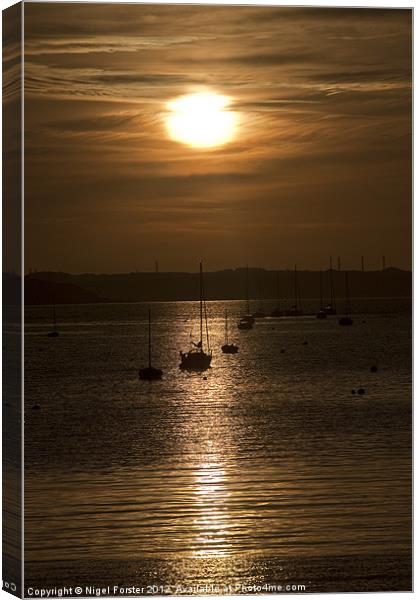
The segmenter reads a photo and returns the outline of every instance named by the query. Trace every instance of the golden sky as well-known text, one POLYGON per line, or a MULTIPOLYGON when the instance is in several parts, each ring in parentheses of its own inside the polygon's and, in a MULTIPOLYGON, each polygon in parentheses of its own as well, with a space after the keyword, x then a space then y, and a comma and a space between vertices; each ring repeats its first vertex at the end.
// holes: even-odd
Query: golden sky
POLYGON ((121 272, 153 269, 158 258, 161 270, 196 270, 197 260, 204 258, 208 271, 247 264, 269 268, 314 268, 327 267, 329 255, 341 255, 343 267, 359 267, 361 253, 366 256, 367 267, 379 267, 382 253, 390 265, 409 269, 411 265, 411 16, 409 10, 134 5, 25 3, 25 137, 26 267, 74 272, 121 272), (185 94, 214 92, 231 98, 229 109, 240 117, 233 139, 218 148, 195 148, 171 139, 166 128, 167 104, 185 94))

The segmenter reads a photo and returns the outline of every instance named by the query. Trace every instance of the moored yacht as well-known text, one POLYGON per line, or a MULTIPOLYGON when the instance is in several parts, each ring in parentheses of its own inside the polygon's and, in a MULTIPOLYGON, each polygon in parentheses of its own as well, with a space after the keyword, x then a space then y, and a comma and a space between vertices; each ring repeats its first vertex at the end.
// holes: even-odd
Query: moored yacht
POLYGON ((322 277, 322 273, 320 270, 320 308, 316 315, 317 320, 318 319, 323 319, 327 318, 328 314, 323 304, 323 292, 322 277))
POLYGON ((294 304, 289 308, 284 311, 284 316, 289 317, 293 317, 302 316, 303 314, 300 301, 300 297, 297 274, 297 267, 295 264, 294 271, 294 304))
POLYGON ((270 316, 273 317, 281 317, 285 314, 284 313, 283 309, 280 308, 281 304, 280 291, 279 277, 279 273, 277 270, 276 277, 276 290, 277 304, 275 308, 271 311, 270 316))
POLYGON ((179 366, 181 370, 202 371, 207 369, 210 367, 212 358, 212 352, 210 348, 208 325, 206 307, 204 297, 203 270, 202 262, 200 262, 200 337, 198 342, 191 341, 191 349, 187 352, 180 352, 181 362, 179 366), (206 341, 207 348, 204 352, 203 341, 203 325, 205 319, 206 341))
POLYGON ((339 321, 339 325, 345 326, 349 326, 353 325, 353 320, 351 316, 351 307, 349 291, 348 277, 348 273, 346 271, 345 274, 345 294, 346 298, 345 315, 340 318, 339 321))
POLYGON ((324 307, 324 311, 325 311, 327 315, 337 315, 335 296, 334 281, 333 274, 333 270, 332 257, 330 257, 329 277, 330 291, 330 303, 324 307))
POLYGON ((142 380, 157 380, 162 379, 163 371, 159 369, 152 366, 151 359, 151 309, 148 312, 148 358, 149 362, 148 366, 139 370, 139 378, 142 380))
POLYGON ((261 280, 262 275, 260 273, 259 276, 259 305, 258 310, 253 313, 253 317, 257 319, 261 318, 265 318, 267 316, 264 310, 263 305, 262 295, 261 280))
POLYGON ((250 312, 249 291, 248 270, 248 266, 246 266, 246 314, 239 319, 237 326, 239 330, 248 330, 252 329, 255 322, 254 316, 250 312))
POLYGON ((59 337, 59 332, 57 327, 56 316, 56 312, 55 303, 53 306, 53 327, 51 331, 49 332, 48 332, 47 336, 51 338, 59 337))
POLYGON ((225 342, 222 346, 221 348, 223 353, 228 354, 234 354, 238 352, 238 346, 229 342, 228 329, 228 312, 226 309, 225 316, 225 342))

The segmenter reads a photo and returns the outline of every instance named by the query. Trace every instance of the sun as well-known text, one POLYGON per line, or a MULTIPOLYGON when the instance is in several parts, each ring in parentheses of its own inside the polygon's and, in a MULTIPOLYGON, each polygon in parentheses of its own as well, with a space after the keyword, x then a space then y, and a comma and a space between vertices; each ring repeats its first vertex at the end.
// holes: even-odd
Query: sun
POLYGON ((232 99, 216 93, 202 92, 183 96, 172 101, 167 104, 168 113, 166 119, 166 126, 171 139, 196 148, 210 148, 224 145, 233 139, 238 121, 238 114, 228 108, 232 99))

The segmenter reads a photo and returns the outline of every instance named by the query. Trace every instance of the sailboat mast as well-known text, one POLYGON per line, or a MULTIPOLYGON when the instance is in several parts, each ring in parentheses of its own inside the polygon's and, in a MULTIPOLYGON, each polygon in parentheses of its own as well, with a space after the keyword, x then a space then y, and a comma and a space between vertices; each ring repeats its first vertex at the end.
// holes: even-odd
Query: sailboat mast
POLYGON ((296 309, 298 305, 298 292, 297 273, 297 265, 295 265, 294 270, 294 303, 296 309))
POLYGON ((246 310, 248 315, 250 314, 249 294, 249 280, 248 269, 248 265, 246 265, 246 308, 247 306, 246 310))
POLYGON ((53 306, 53 329, 55 332, 56 328, 56 312, 55 303, 53 306))
POLYGON ((333 270, 332 257, 330 257, 330 305, 333 309, 335 306, 335 296, 334 289, 333 274, 333 270))
POLYGON ((351 313, 351 307, 350 300, 349 291, 348 274, 346 270, 345 275, 345 282, 346 302, 346 314, 349 316, 351 313))
POLYGON ((149 308, 148 315, 148 349, 149 363, 149 367, 151 367, 151 311, 149 308))
POLYGON ((228 312, 226 309, 225 314, 225 339, 227 345, 228 343, 228 312))
POLYGON ((203 279, 202 260, 200 263, 200 346, 202 349, 203 333, 203 279))
POLYGON ((323 293, 322 276, 322 271, 320 271, 320 309, 324 308, 323 307, 323 293))

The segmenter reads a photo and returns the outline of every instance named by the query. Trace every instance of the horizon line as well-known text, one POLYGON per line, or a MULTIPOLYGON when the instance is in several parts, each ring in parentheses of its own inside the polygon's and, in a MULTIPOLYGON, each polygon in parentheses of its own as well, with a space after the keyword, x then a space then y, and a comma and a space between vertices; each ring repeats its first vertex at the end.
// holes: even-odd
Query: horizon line
MULTIPOLYGON (((35 270, 29 269, 29 271, 25 272, 24 277, 42 274, 55 274, 75 276, 79 276, 90 275, 94 276, 131 275, 168 275, 177 274, 194 275, 199 274, 199 270, 195 271, 177 270, 168 270, 164 271, 158 270, 138 270, 109 272, 101 271, 79 271, 75 272, 60 270, 35 270)), ((298 268, 297 264, 297 269, 299 273, 327 273, 331 271, 335 273, 375 273, 389 271, 399 271, 411 273, 413 268, 389 266, 382 268, 363 269, 357 268, 340 268, 335 267, 322 269, 320 268, 298 268)), ((233 272, 246 270, 253 271, 263 271, 267 273, 294 272, 295 267, 269 268, 258 266, 250 267, 246 266, 241 266, 211 270, 205 270, 206 274, 214 273, 233 272)), ((13 269, 11 270, 3 270, 3 275, 12 275, 21 276, 13 269)))

